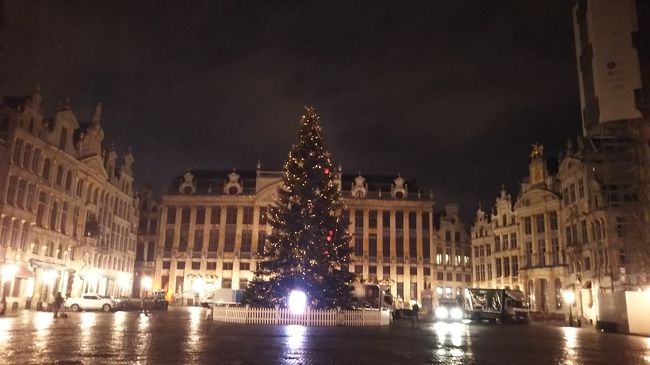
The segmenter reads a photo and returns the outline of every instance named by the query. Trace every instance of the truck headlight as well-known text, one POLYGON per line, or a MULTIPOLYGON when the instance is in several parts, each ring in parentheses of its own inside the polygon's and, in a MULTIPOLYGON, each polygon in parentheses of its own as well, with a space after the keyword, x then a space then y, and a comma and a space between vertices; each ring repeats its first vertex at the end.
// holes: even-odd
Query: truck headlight
POLYGON ((451 318, 455 320, 459 320, 463 318, 463 311, 459 308, 453 308, 450 312, 451 318))
POLYGON ((447 309, 443 307, 440 307, 435 310, 435 312, 436 318, 440 319, 444 319, 448 318, 449 313, 447 309))

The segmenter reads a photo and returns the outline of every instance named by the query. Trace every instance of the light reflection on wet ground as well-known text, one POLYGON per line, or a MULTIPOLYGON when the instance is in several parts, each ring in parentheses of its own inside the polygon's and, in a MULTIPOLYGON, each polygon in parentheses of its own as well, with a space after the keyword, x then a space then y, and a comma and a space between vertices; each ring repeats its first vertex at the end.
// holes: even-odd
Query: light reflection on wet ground
POLYGON ((18 364, 31 363, 52 363, 59 361, 81 364, 196 364, 206 363, 233 364, 525 364, 650 364, 650 338, 597 333, 591 330, 534 325, 526 326, 505 326, 432 323, 420 323, 413 328, 408 321, 381 328, 352 328, 330 327, 225 325, 205 320, 205 310, 199 308, 179 308, 145 317, 136 313, 72 313, 68 319, 53 319, 51 313, 24 312, 0 319, 0 363, 18 364))

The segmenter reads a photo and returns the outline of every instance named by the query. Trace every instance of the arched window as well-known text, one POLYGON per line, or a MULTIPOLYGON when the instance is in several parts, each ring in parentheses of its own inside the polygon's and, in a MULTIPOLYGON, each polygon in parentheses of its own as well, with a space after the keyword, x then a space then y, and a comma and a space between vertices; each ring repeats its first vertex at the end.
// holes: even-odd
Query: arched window
POLYGON ((63 257, 63 248, 62 244, 59 244, 56 253, 56 258, 58 259, 62 259, 63 257))
POLYGON ((43 167, 42 174, 43 179, 48 180, 49 182, 50 177, 51 163, 50 159, 48 159, 46 158, 43 163, 43 167))
POLYGON ((50 212, 50 221, 49 228, 53 230, 56 228, 57 217, 58 209, 58 204, 56 201, 52 203, 52 208, 50 212))
POLYGON ((5 216, 5 217, 2 221, 2 229, 0 233, 0 246, 8 246, 8 240, 11 224, 11 219, 9 216, 5 216))
POLYGON ((56 179, 55 181, 57 185, 62 186, 63 186, 64 169, 62 164, 58 165, 56 175, 56 179))
POLYGON ((72 186, 73 180, 72 175, 72 171, 68 170, 66 175, 65 188, 68 191, 72 191, 72 186))
POLYGON ((504 213, 502 216, 502 225, 505 226, 507 225, 507 217, 504 213))
POLYGON ((49 242, 47 246, 46 255, 46 256, 50 257, 54 257, 54 244, 51 242, 49 242))
POLYGON ((555 299, 556 305, 556 309, 561 309, 563 305, 562 286, 561 279, 557 277, 554 281, 555 299))
POLYGON ((13 162, 16 164, 20 164, 22 159, 23 149, 23 143, 24 143, 21 139, 17 139, 15 143, 15 147, 13 157, 13 162))
POLYGON ((22 229, 20 243, 20 247, 22 251, 26 252, 27 250, 27 240, 29 224, 28 223, 24 223, 22 229))
POLYGON ((26 168, 30 168, 31 166, 33 155, 33 146, 29 143, 25 145, 25 150, 23 162, 23 166, 26 168))
POLYGON ((32 250, 32 254, 37 255, 39 254, 40 244, 38 240, 36 239, 33 244, 32 250))

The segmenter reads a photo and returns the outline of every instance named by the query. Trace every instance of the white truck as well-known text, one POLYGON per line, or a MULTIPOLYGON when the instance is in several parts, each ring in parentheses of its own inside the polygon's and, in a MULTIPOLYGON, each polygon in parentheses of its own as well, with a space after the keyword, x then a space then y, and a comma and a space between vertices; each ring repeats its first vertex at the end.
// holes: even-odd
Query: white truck
POLYGON ((387 309, 392 311, 394 308, 394 299, 391 294, 381 289, 381 287, 377 284, 370 284, 354 283, 354 290, 355 306, 358 308, 380 308, 387 309))
POLYGON ((226 306, 237 305, 241 304, 243 294, 243 290, 229 289, 216 289, 216 290, 200 300, 200 305, 207 308, 215 306, 226 306))
POLYGON ((465 316, 474 321, 480 321, 487 320, 492 323, 499 321, 503 323, 508 322, 515 322, 528 323, 530 316, 529 305, 525 298, 524 293, 518 290, 500 289, 490 289, 470 288, 465 290, 464 306, 465 316))

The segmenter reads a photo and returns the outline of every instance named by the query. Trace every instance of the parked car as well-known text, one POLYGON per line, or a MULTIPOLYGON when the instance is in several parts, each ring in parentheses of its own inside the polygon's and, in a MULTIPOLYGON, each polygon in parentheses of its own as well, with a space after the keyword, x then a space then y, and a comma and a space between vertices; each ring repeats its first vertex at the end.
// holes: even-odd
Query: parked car
POLYGON ((119 304, 110 297, 98 295, 98 294, 87 293, 79 297, 71 297, 66 299, 64 306, 69 308, 71 311, 92 310, 101 310, 105 312, 111 311, 117 308, 119 304))

